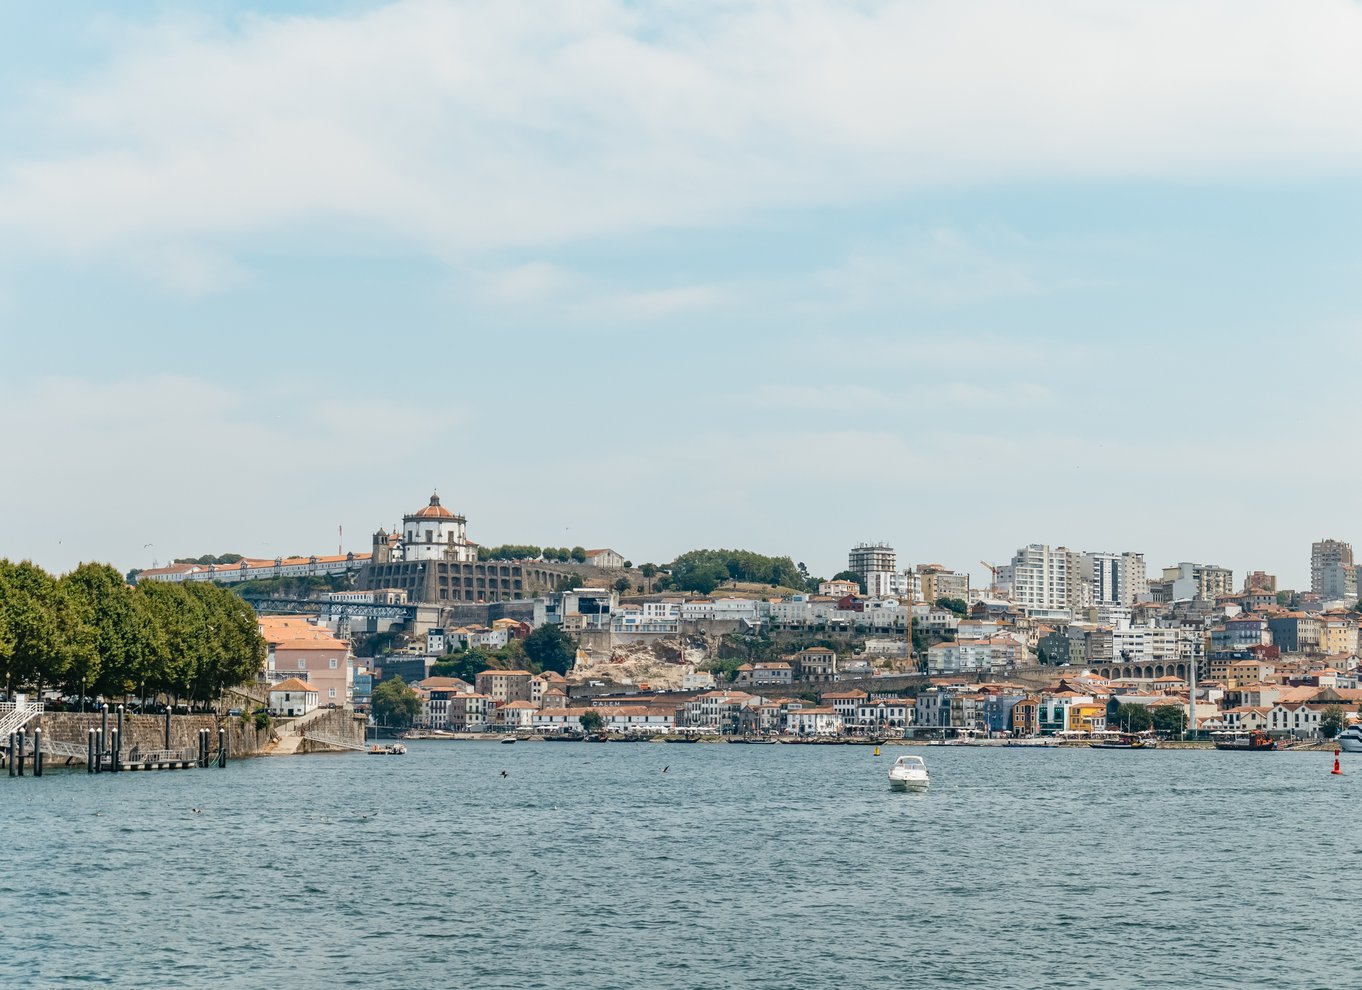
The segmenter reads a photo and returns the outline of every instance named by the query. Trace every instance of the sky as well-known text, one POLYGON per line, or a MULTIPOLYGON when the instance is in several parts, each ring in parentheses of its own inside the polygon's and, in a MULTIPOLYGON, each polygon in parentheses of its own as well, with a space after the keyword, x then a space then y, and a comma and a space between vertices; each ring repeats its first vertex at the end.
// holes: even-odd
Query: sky
POLYGON ((858 541, 889 541, 903 563, 941 562, 976 574, 1028 543, 1145 553, 1151 573, 1181 559, 1277 573, 1285 586, 1306 587, 1312 539, 1362 540, 1355 509, 1362 462, 1353 452, 1362 328, 1362 4, 1343 0, 1089 0, 671 0, 228 2, 31 3, 0 5, 0 555, 62 569, 101 559, 124 569, 201 553, 286 554, 368 549, 371 534, 440 494, 478 542, 613 547, 637 563, 713 546, 789 555, 830 576, 858 541))

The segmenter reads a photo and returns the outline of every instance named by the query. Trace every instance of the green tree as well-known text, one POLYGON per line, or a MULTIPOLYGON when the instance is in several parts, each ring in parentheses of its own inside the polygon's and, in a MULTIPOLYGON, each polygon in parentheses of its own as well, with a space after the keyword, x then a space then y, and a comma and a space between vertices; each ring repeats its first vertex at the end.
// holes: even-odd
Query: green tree
POLYGON ((950 611, 961 617, 967 616, 968 611, 968 604, 963 600, 957 598, 943 597, 936 600, 936 606, 950 611))
POLYGON ((867 594, 867 587, 866 582, 862 575, 849 570, 844 570, 834 574, 831 580, 835 581, 842 580, 855 582, 861 595, 867 594))
POLYGON ((731 682, 735 680, 740 666, 745 662, 739 658, 727 658, 723 659, 714 659, 703 665, 702 670, 712 673, 718 678, 731 682))
POLYGON ((574 546, 570 552, 570 556, 573 561, 579 563, 585 563, 587 559, 587 555, 585 549, 580 546, 574 546))
POLYGON ((1342 705, 1332 704, 1325 707, 1321 715, 1319 723, 1319 729, 1323 738, 1331 739, 1338 735, 1346 725, 1346 711, 1342 705))
POLYGON ((631 589, 631 583, 627 577, 621 577, 615 581, 613 586, 615 591, 620 594, 625 594, 631 589))
POLYGON ((1159 734, 1169 736, 1181 736, 1187 731, 1187 712, 1179 705, 1159 705, 1151 708, 1151 727, 1159 734))
POLYGON ((669 565, 670 579, 666 585, 685 591, 696 591, 707 594, 720 584, 729 580, 804 589, 807 581, 807 567, 802 574, 790 557, 770 557, 748 551, 720 549, 716 550, 692 550, 681 555, 669 565))
POLYGON ((409 687, 401 677, 384 678, 374 690, 371 699, 371 705, 376 721, 382 724, 402 728, 411 726, 419 715, 422 708, 421 698, 416 691, 409 687))
POLYGON ((658 572, 656 565, 652 563, 645 563, 640 567, 640 572, 645 581, 646 589, 650 592, 652 588, 652 583, 658 572))
POLYGON ((476 675, 495 666, 492 655, 480 647, 453 654, 446 658, 436 662, 431 668, 431 674, 435 676, 459 678, 471 684, 475 683, 476 675))
POLYGON ((593 708, 589 708, 580 714, 579 719, 583 731, 589 733, 599 732, 605 724, 605 718, 600 712, 593 708))
POLYGON ((523 643, 524 653, 540 671, 554 671, 565 676, 572 668, 576 661, 577 643, 563 631, 560 625, 552 623, 546 623, 530 633, 523 643))
POLYGON ((1109 721, 1107 727, 1114 730, 1137 732, 1144 731, 1152 727, 1153 719, 1149 707, 1144 705, 1127 703, 1120 705, 1117 711, 1117 719, 1114 724, 1109 721))
POLYGON ((17 690, 32 688, 40 695, 45 686, 59 681, 66 668, 69 656, 63 637, 77 631, 72 629, 71 620, 75 617, 58 600, 60 593, 56 580, 41 568, 27 561, 14 564, 0 560, 0 608, 9 646, 0 662, 3 666, 6 693, 11 694, 17 690))

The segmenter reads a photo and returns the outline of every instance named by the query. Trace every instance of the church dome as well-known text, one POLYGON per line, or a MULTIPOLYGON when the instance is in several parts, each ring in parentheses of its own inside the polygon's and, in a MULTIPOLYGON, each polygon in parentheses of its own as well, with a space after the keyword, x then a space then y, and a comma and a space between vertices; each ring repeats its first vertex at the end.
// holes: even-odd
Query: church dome
POLYGON ((441 506, 438 494, 432 494, 429 504, 406 518, 411 519, 455 519, 454 515, 448 510, 441 506))

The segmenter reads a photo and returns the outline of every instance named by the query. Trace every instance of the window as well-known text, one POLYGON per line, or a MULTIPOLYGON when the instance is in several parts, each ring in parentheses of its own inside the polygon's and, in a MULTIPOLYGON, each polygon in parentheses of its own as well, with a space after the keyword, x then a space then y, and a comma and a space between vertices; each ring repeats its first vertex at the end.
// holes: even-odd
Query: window
POLYGON ((333 698, 337 697, 337 692, 336 688, 329 688, 328 691, 328 697, 333 698))
POLYGON ((301 658, 297 661, 299 670, 306 670, 306 658, 301 658))
POLYGON ((329 669, 338 669, 338 660, 334 658, 329 660, 329 669))

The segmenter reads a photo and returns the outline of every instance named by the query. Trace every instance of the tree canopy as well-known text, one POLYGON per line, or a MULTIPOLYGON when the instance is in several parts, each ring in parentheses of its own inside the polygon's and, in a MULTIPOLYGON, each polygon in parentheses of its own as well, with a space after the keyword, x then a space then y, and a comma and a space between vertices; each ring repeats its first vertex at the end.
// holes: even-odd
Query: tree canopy
POLYGON ((104 564, 84 564, 58 579, 31 563, 0 560, 0 673, 6 692, 60 688, 65 695, 114 697, 137 693, 142 699, 157 695, 203 703, 216 699, 224 688, 253 680, 266 662, 266 649, 253 609, 236 594, 207 582, 169 583, 151 581, 132 589, 114 569, 104 564))
POLYGON ((1320 718, 1319 727, 1321 733, 1324 738, 1329 739, 1338 735, 1346 725, 1346 711, 1342 705, 1332 704, 1325 707, 1320 718))
POLYGON ((968 604, 963 600, 958 598, 944 597, 936 599, 935 606, 945 609, 963 617, 968 614, 968 604))
POLYGON ((479 546, 478 551, 478 558, 483 561, 492 560, 530 560, 537 559, 544 553, 544 549, 535 545, 512 545, 488 547, 479 546))
POLYGON ((590 733, 598 732, 605 725, 605 718, 600 712, 593 708, 582 711, 579 720, 583 731, 590 733))
POLYGON ((859 592, 863 595, 867 593, 867 585, 864 577, 856 572, 848 570, 844 570, 833 575, 830 580, 836 581, 841 580, 850 581, 854 582, 858 586, 859 592))
POLYGON ((550 623, 541 626, 530 633, 524 641, 524 652, 535 672, 552 671, 565 675, 571 670, 576 661, 577 643, 557 624, 550 623))
POLYGON ((386 678, 375 688, 371 697, 371 707, 375 720, 381 724, 403 728, 411 726, 421 713, 422 705, 420 697, 415 690, 408 686, 402 678, 396 677, 386 678))
POLYGON ((796 588, 804 588, 808 579, 789 556, 771 557, 744 550, 721 550, 692 550, 679 556, 668 566, 669 576, 665 580, 666 587, 709 595, 721 584, 730 580, 796 588))

